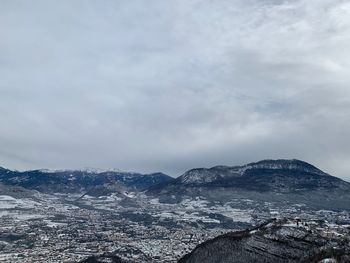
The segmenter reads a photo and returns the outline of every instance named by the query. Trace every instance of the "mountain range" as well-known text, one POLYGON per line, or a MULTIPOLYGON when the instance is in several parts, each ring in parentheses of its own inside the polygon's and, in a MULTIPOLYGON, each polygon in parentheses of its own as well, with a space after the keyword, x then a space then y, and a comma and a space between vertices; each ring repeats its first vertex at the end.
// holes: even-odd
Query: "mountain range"
POLYGON ((0 254, 6 254, 10 262, 24 262, 23 258, 28 257, 28 262, 57 262, 57 258, 62 256, 67 262, 174 262, 184 263, 233 262, 336 262, 332 261, 320 261, 335 258, 340 262, 349 262, 350 183, 333 176, 304 161, 303 160, 265 160, 240 166, 217 166, 210 168, 194 168, 176 178, 160 173, 146 174, 117 171, 81 170, 67 170, 51 171, 47 170, 15 171, 0 167, 0 219, 1 223, 0 254), (69 253, 64 253, 68 239, 71 245, 69 253), (14 261, 19 254, 19 261, 14 261))
POLYGON ((155 196, 163 203, 176 203, 187 198, 204 197, 209 200, 224 202, 237 198, 257 199, 263 201, 303 203, 315 208, 350 209, 350 183, 328 174, 306 162, 298 160, 265 160, 240 166, 217 166, 210 168, 198 168, 189 170, 176 179, 162 173, 142 174, 117 171, 100 171, 68 170, 58 171, 36 170, 21 172, 0 168, 0 184, 15 186, 47 193, 91 193, 95 195, 107 195, 122 188, 128 191, 144 192, 149 196, 155 196))
POLYGON ((15 186, 20 186, 24 188, 35 190, 46 193, 64 192, 65 193, 76 193, 89 191, 95 187, 117 183, 129 188, 137 190, 143 190, 153 185, 172 180, 170 176, 160 173, 145 174, 116 171, 75 170, 64 170, 54 171, 44 170, 16 171, 7 169, 0 167, 0 182, 4 184, 15 186))

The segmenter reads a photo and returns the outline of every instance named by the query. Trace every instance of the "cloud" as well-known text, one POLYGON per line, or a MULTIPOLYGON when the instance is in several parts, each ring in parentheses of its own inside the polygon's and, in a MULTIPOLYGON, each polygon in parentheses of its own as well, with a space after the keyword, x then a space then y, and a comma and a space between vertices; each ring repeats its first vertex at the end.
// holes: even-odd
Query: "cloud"
POLYGON ((350 103, 349 76, 350 4, 341 0, 239 1, 180 0, 171 2, 157 0, 144 2, 145 1, 59 1, 2 1, 0 11, 0 30, 2 34, 0 45, 0 144, 2 148, 0 158, 4 166, 21 169, 44 167, 49 168, 114 167, 127 170, 148 171, 160 170, 177 176, 189 168, 222 164, 235 165, 267 158, 298 158, 308 161, 337 176, 350 179, 349 160, 350 103))

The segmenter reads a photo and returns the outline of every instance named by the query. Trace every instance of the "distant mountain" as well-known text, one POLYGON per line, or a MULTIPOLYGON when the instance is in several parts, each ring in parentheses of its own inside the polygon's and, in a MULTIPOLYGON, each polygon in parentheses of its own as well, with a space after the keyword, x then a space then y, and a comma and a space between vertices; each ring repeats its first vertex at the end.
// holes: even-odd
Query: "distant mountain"
POLYGON ((219 187, 234 187, 243 188, 248 190, 267 191, 297 191, 307 189, 307 190, 322 187, 338 187, 342 180, 331 176, 323 172, 317 168, 305 162, 297 160, 265 160, 241 166, 236 166, 232 167, 226 166, 217 166, 207 169, 206 168, 192 169, 168 184, 173 184, 184 185, 192 187, 200 186, 219 187))
POLYGON ((342 208, 350 209, 350 183, 344 181, 336 177, 330 175, 310 164, 299 160, 264 160, 255 163, 251 163, 243 166, 217 166, 210 168, 199 168, 190 170, 174 180, 153 186, 148 190, 148 194, 161 196, 163 201, 168 202, 176 202, 182 199, 186 196, 203 196, 212 198, 218 200, 234 198, 250 198, 255 199, 259 198, 266 201, 277 201, 290 200, 298 202, 312 202, 313 204, 328 205, 332 206, 334 200, 338 201, 333 205, 342 208), (324 203, 320 202, 322 200, 326 201, 324 203))
POLYGON ((172 180, 173 178, 162 173, 145 174, 114 171, 107 171, 75 170, 50 171, 46 170, 40 170, 24 171, 24 172, 9 170, 4 168, 0 168, 0 182, 7 185, 20 186, 28 189, 32 189, 47 193, 60 192, 74 193, 90 191, 93 187, 114 183, 118 183, 126 187, 141 190, 145 189, 153 185, 166 182, 172 180))
POLYGON ((325 225, 320 222, 302 222, 298 220, 292 220, 282 219, 280 220, 272 220, 262 225, 252 229, 243 231, 228 233, 207 241, 199 245, 190 253, 181 258, 177 263, 213 263, 211 262, 229 263, 233 262, 238 263, 254 262, 259 263, 273 262, 277 263, 290 262, 336 262, 343 263, 350 262, 350 247, 347 235, 349 230, 345 229, 343 234, 337 235, 331 235, 325 231, 325 225))
POLYGON ((203 197, 209 201, 228 202, 233 199, 249 199, 265 202, 273 202, 301 204, 306 204, 310 208, 325 209, 350 210, 350 183, 328 174, 308 163, 298 160, 265 160, 241 166, 217 166, 210 168, 200 168, 189 170, 181 176, 175 179, 162 173, 145 174, 116 171, 80 170, 65 170, 59 171, 35 170, 21 172, 0 168, 0 183, 6 185, 17 186, 46 193, 78 193, 98 196, 118 193, 122 196, 127 196, 126 191, 141 191, 146 190, 146 194, 158 198, 160 202, 169 203, 176 203, 187 198, 203 197))

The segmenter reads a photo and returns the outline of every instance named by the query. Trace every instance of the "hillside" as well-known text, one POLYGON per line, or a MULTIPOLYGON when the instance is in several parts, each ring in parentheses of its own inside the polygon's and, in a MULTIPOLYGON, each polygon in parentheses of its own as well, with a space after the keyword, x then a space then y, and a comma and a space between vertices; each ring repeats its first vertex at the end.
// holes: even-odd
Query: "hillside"
POLYGON ((349 229, 344 228, 327 232, 325 223, 319 222, 304 222, 297 219, 295 220, 282 219, 280 220, 271 220, 264 224, 249 230, 228 233, 207 241, 199 245, 190 253, 181 258, 177 263, 223 263, 272 262, 278 263, 291 262, 319 262, 332 258, 337 261, 323 261, 326 262, 337 262, 342 263, 349 262, 350 258, 349 233, 349 229))
POLYGON ((185 198, 192 198, 197 196, 201 196, 216 201, 225 202, 233 198, 247 198, 255 200, 286 202, 284 201, 306 203, 312 206, 324 207, 339 209, 349 209, 350 199, 350 183, 328 174, 308 163, 298 160, 264 160, 255 163, 251 163, 243 166, 217 166, 210 168, 199 168, 190 170, 174 180, 170 181, 150 187, 147 193, 150 195, 159 196, 162 202, 179 202, 185 198))
POLYGON ((23 172, 0 168, 0 182, 7 185, 20 186, 28 189, 32 189, 47 193, 61 192, 66 193, 76 193, 89 191, 94 187, 117 183, 126 187, 138 190, 145 189, 153 185, 166 182, 173 179, 171 177, 162 173, 145 174, 114 171, 102 171, 80 170, 62 170, 57 171, 41 170, 23 171, 23 172))

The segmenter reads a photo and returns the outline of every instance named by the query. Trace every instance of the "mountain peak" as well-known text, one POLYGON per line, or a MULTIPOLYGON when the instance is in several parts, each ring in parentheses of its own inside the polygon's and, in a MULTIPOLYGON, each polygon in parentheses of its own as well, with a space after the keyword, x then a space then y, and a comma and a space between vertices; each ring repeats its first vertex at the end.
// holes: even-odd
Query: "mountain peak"
POLYGON ((229 180, 237 180, 237 178, 247 177, 249 175, 262 176, 269 171, 269 173, 288 174, 304 174, 320 176, 324 176, 329 175, 314 166, 306 162, 295 159, 279 159, 275 160, 268 159, 240 166, 216 166, 209 168, 198 168, 189 170, 177 179, 180 182, 184 184, 206 184, 216 182, 225 183, 229 180))
POLYGON ((304 161, 303 161, 296 159, 279 159, 275 160, 269 159, 265 159, 267 160, 262 160, 254 163, 250 163, 245 166, 249 169, 276 169, 295 170, 299 170, 303 171, 317 174, 322 175, 326 175, 326 173, 325 173, 316 167, 304 161))

